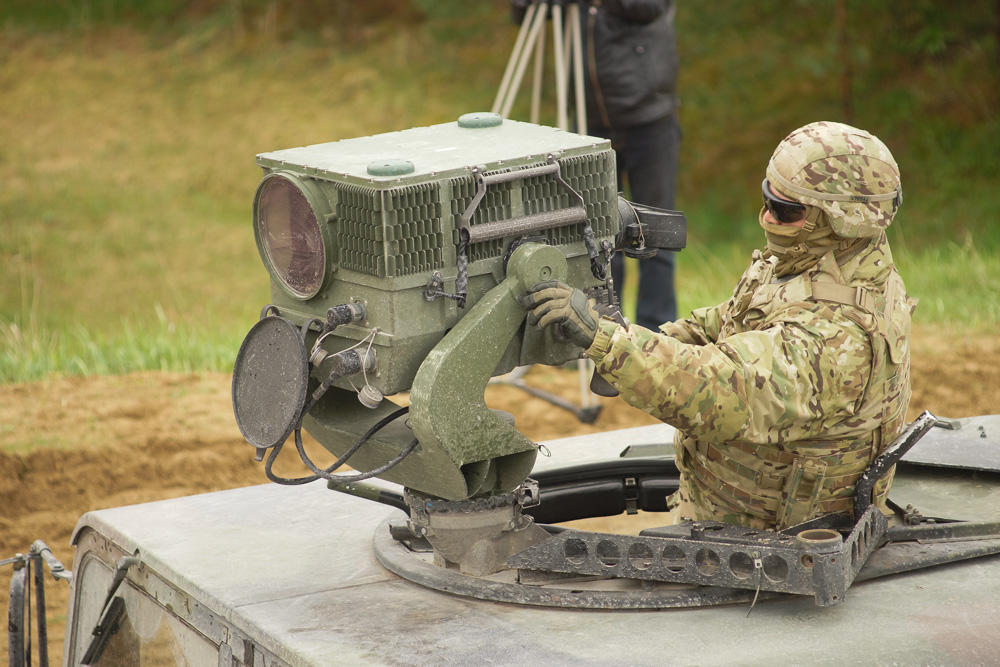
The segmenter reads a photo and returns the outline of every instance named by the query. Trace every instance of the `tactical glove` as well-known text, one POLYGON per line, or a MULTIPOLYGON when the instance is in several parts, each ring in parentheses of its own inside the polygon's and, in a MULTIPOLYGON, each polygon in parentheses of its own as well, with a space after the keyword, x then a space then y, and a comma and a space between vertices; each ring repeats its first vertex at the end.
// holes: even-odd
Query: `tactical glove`
POLYGON ((518 299, 522 306, 530 310, 527 321, 532 325, 543 327, 558 323, 573 343, 585 349, 589 348, 593 342, 597 332, 599 316, 593 304, 582 291, 571 287, 559 281, 552 280, 539 283, 534 286, 518 299))

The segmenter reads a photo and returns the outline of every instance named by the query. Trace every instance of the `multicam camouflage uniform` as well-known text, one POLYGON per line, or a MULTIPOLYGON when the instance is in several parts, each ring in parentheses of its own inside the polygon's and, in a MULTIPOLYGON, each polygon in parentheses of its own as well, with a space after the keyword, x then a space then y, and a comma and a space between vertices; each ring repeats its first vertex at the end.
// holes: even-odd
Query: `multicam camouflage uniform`
MULTIPOLYGON (((788 253, 769 243, 770 251, 757 252, 727 303, 694 311, 691 318, 661 326, 659 333, 602 319, 588 355, 627 402, 678 428, 675 446, 682 486, 671 500, 675 518, 712 519, 758 528, 784 528, 823 514, 852 512, 854 483, 876 455, 902 431, 910 395, 908 342, 914 299, 909 298, 894 265, 883 229, 891 222, 898 196, 889 215, 871 215, 871 210, 885 211, 886 196, 866 205, 868 221, 858 224, 850 214, 842 221, 818 212, 820 207, 843 207, 839 198, 809 205, 807 237, 832 222, 838 230, 861 229, 858 242, 839 234, 819 234, 823 242, 803 242, 797 252, 788 253), (803 264, 808 247, 826 247, 803 264), (800 272, 781 271, 790 264, 800 272)), ((777 185, 771 171, 789 142, 814 124, 792 134, 776 151, 768 173, 777 190, 791 194, 787 178, 777 185)), ((876 487, 876 502, 883 508, 892 474, 876 487)), ((875 192, 898 189, 898 170, 895 181, 875 192)), ((801 175, 816 184, 815 172, 805 169, 801 175)), ((820 155, 831 154, 829 147, 819 143, 820 155)), ((829 189, 842 192, 834 177, 829 189)))

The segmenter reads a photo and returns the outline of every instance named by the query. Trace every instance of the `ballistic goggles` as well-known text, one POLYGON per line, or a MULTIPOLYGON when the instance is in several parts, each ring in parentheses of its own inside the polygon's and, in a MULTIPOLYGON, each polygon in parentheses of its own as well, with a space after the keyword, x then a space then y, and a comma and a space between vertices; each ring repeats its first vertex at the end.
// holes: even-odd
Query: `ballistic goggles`
POLYGON ((781 198, 775 195, 771 190, 769 181, 766 177, 762 182, 762 189, 764 205, 774 218, 781 223, 789 223, 796 222, 804 218, 806 211, 806 206, 802 203, 781 198))

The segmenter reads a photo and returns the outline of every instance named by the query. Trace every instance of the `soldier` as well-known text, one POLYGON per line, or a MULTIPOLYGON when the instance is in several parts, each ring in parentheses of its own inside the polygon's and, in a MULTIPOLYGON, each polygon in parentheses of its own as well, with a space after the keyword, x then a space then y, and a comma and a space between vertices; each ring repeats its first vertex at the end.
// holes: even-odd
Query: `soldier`
MULTIPOLYGON (((900 171, 887 147, 870 133, 840 123, 816 122, 795 130, 778 145, 767 166, 759 221, 767 241, 765 250, 756 252, 728 302, 693 311, 691 318, 661 325, 658 332, 600 317, 582 292, 551 280, 534 286, 521 299, 530 312, 529 322, 543 327, 557 323, 595 362, 598 372, 620 391, 625 401, 676 427, 675 451, 681 478, 680 489, 670 499, 674 519, 717 520, 755 528, 782 529, 821 515, 852 512, 854 483, 879 452, 902 431, 910 395, 909 354, 910 317, 915 306, 895 268, 885 233, 901 202, 900 171)), ((876 486, 874 502, 884 510, 892 473, 876 486)))

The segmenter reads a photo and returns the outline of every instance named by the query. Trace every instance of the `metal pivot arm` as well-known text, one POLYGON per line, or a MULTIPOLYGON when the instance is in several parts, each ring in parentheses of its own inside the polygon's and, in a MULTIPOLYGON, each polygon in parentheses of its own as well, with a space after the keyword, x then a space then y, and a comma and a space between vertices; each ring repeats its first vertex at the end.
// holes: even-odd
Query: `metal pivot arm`
POLYGON ((71 581, 73 574, 71 570, 66 569, 60 561, 52 554, 51 550, 43 540, 37 540, 31 545, 30 554, 33 556, 38 556, 48 567, 51 575, 54 579, 59 580, 71 581))
POLYGON ((100 658, 108 641, 119 628, 122 618, 125 614, 125 605, 124 598, 118 592, 127 575, 130 568, 140 564, 140 559, 135 556, 124 556, 119 560, 113 573, 112 582, 105 601, 99 621, 92 631, 92 638, 80 663, 86 665, 92 664, 100 658))
POLYGON ((925 411, 907 427, 900 436, 883 451, 863 474, 856 484, 854 499, 854 516, 859 520, 872 503, 872 494, 875 484, 934 426, 938 419, 928 411, 925 411))
POLYGON ((482 298, 427 356, 417 373, 412 386, 410 412, 411 426, 423 449, 444 452, 461 469, 466 485, 465 494, 457 494, 448 489, 428 488, 418 480, 403 482, 408 486, 442 497, 455 500, 489 492, 509 491, 517 487, 530 473, 536 454, 536 446, 499 415, 486 407, 484 397, 485 387, 523 323, 526 312, 516 299, 529 286, 548 279, 566 280, 568 268, 566 259, 557 248, 535 244, 524 244, 510 258, 506 279, 482 298))

